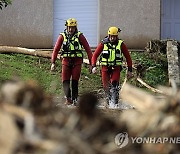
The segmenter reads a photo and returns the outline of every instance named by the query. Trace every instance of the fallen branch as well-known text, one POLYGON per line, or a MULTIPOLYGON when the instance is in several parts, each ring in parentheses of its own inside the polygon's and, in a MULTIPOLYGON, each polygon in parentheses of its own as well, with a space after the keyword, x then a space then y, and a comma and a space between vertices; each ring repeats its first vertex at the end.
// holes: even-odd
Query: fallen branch
POLYGON ((124 89, 123 88, 125 85, 127 81, 127 77, 126 76, 123 82, 121 87, 120 92, 124 89))
POLYGON ((163 93, 163 92, 150 86, 146 83, 140 78, 138 76, 137 81, 139 82, 147 88, 156 93, 164 94, 163 93))
POLYGON ((152 66, 154 67, 150 67, 146 69, 146 71, 156 68, 156 66, 152 66))
MULTIPOLYGON (((164 94, 164 92, 160 90, 156 89, 152 87, 146 83, 140 78, 138 77, 136 80, 142 84, 144 86, 152 91, 156 93, 164 94)), ((121 93, 127 81, 127 77, 125 77, 121 87, 121 89, 120 91, 121 93)), ((127 71, 126 74, 124 75, 127 75, 127 71)))

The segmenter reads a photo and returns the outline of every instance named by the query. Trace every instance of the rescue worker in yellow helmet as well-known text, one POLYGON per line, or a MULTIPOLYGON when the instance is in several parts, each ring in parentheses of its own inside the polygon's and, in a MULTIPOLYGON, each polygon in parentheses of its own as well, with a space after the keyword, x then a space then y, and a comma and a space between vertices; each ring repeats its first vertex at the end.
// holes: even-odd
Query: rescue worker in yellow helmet
POLYGON ((132 77, 132 61, 130 55, 126 46, 123 40, 119 39, 119 37, 118 36, 121 30, 117 27, 110 27, 108 30, 108 36, 103 39, 99 45, 97 47, 93 55, 92 60, 92 64, 93 70, 92 68, 92 73, 97 73, 96 62, 99 55, 101 55, 100 60, 101 68, 101 72, 103 87, 106 94, 106 97, 109 108, 119 108, 119 101, 118 103, 119 97, 119 87, 120 73, 122 69, 122 67, 123 55, 126 59, 128 68, 127 77, 130 78, 132 77))
POLYGON ((82 63, 83 61, 83 52, 82 54, 83 47, 87 53, 89 61, 90 67, 90 72, 91 70, 91 63, 92 53, 89 45, 85 37, 82 32, 78 31, 77 26, 77 20, 74 18, 69 18, 66 22, 65 24, 66 28, 59 36, 54 48, 52 55, 51 62, 51 70, 52 72, 55 68, 55 62, 57 58, 57 55, 61 48, 61 54, 63 58, 62 61, 62 76, 63 88, 66 98, 66 103, 64 104, 70 105, 74 103, 75 104, 77 103, 78 91, 78 83, 80 76, 82 63), (71 83, 71 88, 70 85, 70 81, 71 83))

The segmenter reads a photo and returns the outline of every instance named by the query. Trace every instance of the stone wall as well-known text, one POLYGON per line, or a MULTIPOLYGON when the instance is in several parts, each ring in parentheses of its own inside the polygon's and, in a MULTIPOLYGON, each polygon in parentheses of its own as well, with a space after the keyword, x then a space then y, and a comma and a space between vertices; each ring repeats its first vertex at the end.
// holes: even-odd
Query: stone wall
POLYGON ((177 85, 180 85, 180 66, 179 55, 180 55, 178 51, 178 44, 177 42, 172 40, 172 41, 170 40, 168 41, 167 42, 167 52, 168 66, 168 70, 169 80, 174 80, 177 85))

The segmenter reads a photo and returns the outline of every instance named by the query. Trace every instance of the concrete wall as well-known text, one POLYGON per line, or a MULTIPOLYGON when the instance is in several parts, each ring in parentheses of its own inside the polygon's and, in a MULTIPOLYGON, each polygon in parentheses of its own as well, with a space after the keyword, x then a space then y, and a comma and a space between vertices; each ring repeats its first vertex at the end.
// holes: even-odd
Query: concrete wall
MULTIPOLYGON (((0 11, 0 45, 5 45, 26 47, 31 48, 52 48, 53 44, 53 0, 13 0, 11 5, 6 8, 0 11)), ((154 39, 160 39, 160 0, 99 0, 99 30, 99 34, 100 40, 104 38, 107 34, 107 31, 110 26, 119 26, 122 30, 120 36, 125 42, 129 48, 144 48, 149 40, 154 39)))
POLYGON ((0 45, 4 45, 17 46, 32 48, 51 48, 53 43, 53 0, 12 0, 12 5, 10 5, 6 8, 3 8, 0 12, 0 45))
POLYGON ((99 19, 100 19, 99 24, 100 39, 107 35, 107 31, 110 26, 119 26, 122 30, 120 37, 124 40, 128 47, 129 48, 143 48, 145 47, 147 42, 152 39, 160 39, 160 0, 100 0, 99 19))

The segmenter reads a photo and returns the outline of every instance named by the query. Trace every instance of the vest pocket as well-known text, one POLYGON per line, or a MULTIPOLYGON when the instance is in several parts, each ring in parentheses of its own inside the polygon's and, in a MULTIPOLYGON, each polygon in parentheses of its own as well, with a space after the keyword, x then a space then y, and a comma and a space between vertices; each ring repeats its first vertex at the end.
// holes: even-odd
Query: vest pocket
POLYGON ((103 58, 108 59, 109 59, 109 57, 110 55, 108 51, 103 51, 102 56, 103 58))
POLYGON ((64 51, 67 51, 68 50, 67 43, 65 41, 63 44, 63 47, 62 47, 64 51))
POLYGON ((122 57, 119 49, 117 49, 115 55, 115 59, 118 60, 122 60, 122 57))

